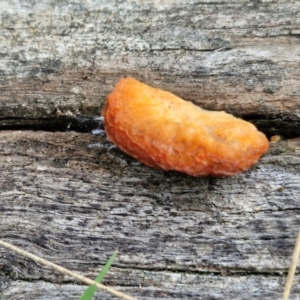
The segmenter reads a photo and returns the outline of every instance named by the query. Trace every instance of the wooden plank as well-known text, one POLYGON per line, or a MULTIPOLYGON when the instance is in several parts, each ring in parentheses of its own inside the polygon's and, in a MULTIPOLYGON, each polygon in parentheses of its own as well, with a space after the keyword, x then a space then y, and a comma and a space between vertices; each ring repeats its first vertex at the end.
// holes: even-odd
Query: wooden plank
MULTIPOLYGON (((283 282, 283 277, 257 275, 223 276, 212 274, 192 274, 188 272, 183 273, 176 273, 148 271, 141 271, 141 276, 137 276, 135 272, 127 272, 125 276, 120 278, 118 283, 122 282, 126 276, 134 276, 131 287, 117 287, 121 290, 129 294, 145 300, 158 299, 170 300, 173 299, 238 299, 242 300, 255 299, 280 299, 283 282)), ((45 282, 42 281, 32 282, 17 281, 2 293, 3 299, 35 299, 39 300, 50 299, 62 300, 67 299, 78 300, 85 288, 81 286, 73 284, 64 284, 45 282)), ((98 291, 94 299, 102 300, 115 299, 98 291)), ((299 293, 299 286, 295 285, 291 299, 295 298, 299 293)), ((299 276, 296 276, 295 282, 299 282, 299 276)))
MULTIPOLYGON (((142 299, 254 299, 278 299, 283 291, 284 279, 299 226, 300 158, 300 137, 299 43, 300 25, 298 15, 300 3, 281 1, 188 1, 100 0, 63 2, 59 1, 0 1, 0 206, 0 238, 59 264, 93 278, 114 250, 119 249, 118 257, 105 282, 142 299), (173 172, 164 172, 147 168, 123 153, 106 140, 99 115, 106 97, 120 77, 133 76, 151 85, 168 90, 207 109, 226 111, 250 120, 268 135, 280 134, 289 139, 273 144, 267 155, 249 171, 231 178, 195 178, 173 172), (40 131, 24 131, 33 128, 40 131), (86 133, 68 131, 78 130, 86 133)), ((77 299, 84 288, 66 278, 1 248, 0 253, 0 299, 77 299)), ((299 296, 299 287, 295 285, 290 298, 299 296)), ((99 299, 111 299, 106 295, 99 293, 99 299)))
POLYGON ((2 12, 0 78, 0 127, 10 128, 25 125, 32 128, 66 127, 69 122, 74 128, 83 127, 76 117, 98 115, 108 93, 120 77, 130 75, 155 86, 171 91, 208 109, 227 111, 254 121, 267 133, 299 136, 300 95, 298 83, 300 58, 299 54, 299 24, 297 14, 300 8, 300 3, 272 2, 259 3, 244 1, 189 1, 166 1, 160 4, 144 1, 112 1, 108 4, 104 1, 83 1, 58 3, 45 1, 38 4, 25 4, 21 1, 4 3, 2 12))
MULTIPOLYGON (((148 168, 135 161, 110 144, 104 136, 70 132, 62 133, 14 131, 1 131, 0 136, 1 199, 0 208, 0 237, 27 250, 92 278, 115 248, 120 252, 116 261, 114 271, 107 278, 109 284, 138 287, 140 281, 148 293, 154 285, 162 294, 165 288, 159 286, 161 279, 159 275, 168 277, 171 282, 173 277, 189 274, 194 278, 201 277, 209 293, 210 276, 214 276, 216 286, 220 276, 230 276, 222 283, 227 284, 237 276, 247 287, 249 278, 262 280, 270 275, 278 288, 269 295, 279 295, 283 272, 287 270, 299 224, 300 156, 299 140, 279 142, 273 145, 269 153, 252 170, 231 178, 195 178, 173 172, 165 172, 148 168), (145 281, 146 273, 153 279, 145 281)), ((21 279, 64 283, 69 280, 4 249, 0 249, 0 264, 6 276, 21 279)), ((178 294, 190 288, 192 295, 210 297, 207 293, 185 283, 186 287, 178 290, 178 294)), ((251 293, 257 293, 257 284, 248 287, 251 293)), ((13 289, 9 288, 5 293, 13 296, 13 289)))

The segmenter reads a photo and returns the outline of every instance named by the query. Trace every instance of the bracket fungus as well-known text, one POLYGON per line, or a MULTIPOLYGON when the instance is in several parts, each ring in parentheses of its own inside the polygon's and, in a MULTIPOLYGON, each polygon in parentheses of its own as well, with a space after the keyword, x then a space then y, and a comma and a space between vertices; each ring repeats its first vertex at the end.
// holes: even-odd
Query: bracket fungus
POLYGON ((106 106, 102 112, 104 118, 105 130, 109 139, 125 152, 148 166, 165 170, 174 170, 195 176, 203 176, 207 175, 218 176, 230 176, 246 170, 252 166, 268 149, 269 143, 265 135, 257 130, 254 125, 224 112, 217 112, 205 110, 166 91, 151 87, 133 78, 128 77, 120 80, 115 87, 112 93, 107 96, 106 106))

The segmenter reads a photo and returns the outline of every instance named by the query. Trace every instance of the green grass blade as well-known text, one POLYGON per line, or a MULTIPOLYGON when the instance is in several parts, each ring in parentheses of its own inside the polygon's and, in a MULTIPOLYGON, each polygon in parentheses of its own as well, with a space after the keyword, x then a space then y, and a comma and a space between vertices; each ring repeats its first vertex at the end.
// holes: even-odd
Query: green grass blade
MULTIPOLYGON (((108 271, 115 258, 117 254, 117 252, 116 250, 113 254, 102 269, 101 270, 95 279, 96 282, 99 283, 102 281, 105 275, 108 271)), ((94 285, 90 285, 85 291, 83 295, 81 296, 79 300, 91 300, 93 296, 97 289, 94 285)))

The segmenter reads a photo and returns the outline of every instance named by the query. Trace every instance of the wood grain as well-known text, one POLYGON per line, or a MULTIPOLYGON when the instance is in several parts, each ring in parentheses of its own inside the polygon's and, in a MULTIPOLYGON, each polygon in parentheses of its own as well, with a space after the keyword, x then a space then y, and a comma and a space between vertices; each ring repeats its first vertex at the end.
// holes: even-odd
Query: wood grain
MULTIPOLYGON (((283 281, 282 275, 287 269, 299 223, 299 214, 300 148, 292 142, 280 142, 273 145, 269 153, 250 171, 231 178, 195 178, 176 173, 154 170, 140 164, 111 145, 104 136, 70 132, 61 133, 2 131, 0 135, 1 196, 0 237, 25 249, 72 270, 93 277, 113 251, 119 249, 119 254, 113 269, 106 279, 109 284, 125 286, 161 287, 162 280, 160 276, 168 278, 186 276, 201 277, 204 285, 208 284, 206 275, 212 276, 217 282, 221 276, 240 277, 245 281, 251 278, 263 280, 266 273, 272 275, 277 287, 276 294, 278 299, 283 281), (153 278, 144 279, 145 274, 152 274, 153 278)), ((1 248, 1 270, 7 276, 22 280, 32 280, 68 283, 67 279, 1 248)), ((204 296, 200 290, 193 290, 192 295, 204 296)), ((165 299, 162 294, 158 299, 165 299)), ((53 286, 47 285, 51 291, 53 286)))
POLYGON ((76 117, 98 115, 107 94, 120 77, 129 75, 154 86, 170 91, 207 109, 223 110, 252 120, 269 134, 281 134, 295 137, 300 135, 300 107, 298 79, 300 74, 299 40, 300 26, 297 14, 300 8, 300 3, 241 1, 203 1, 166 1, 157 5, 155 1, 112 1, 95 1, 60 2, 41 1, 37 4, 20 1, 3 3, 1 36, 0 87, 0 127, 5 128, 27 127, 36 128, 66 127, 70 122, 75 130, 82 126, 76 117))
MULTIPOLYGON (((117 259, 104 282, 141 299, 277 299, 281 297, 288 268, 299 226, 300 162, 300 91, 299 87, 300 45, 299 2, 275 1, 194 1, 174 0, 154 1, 142 0, 10 1, 0 0, 0 238, 93 279, 115 249, 120 250, 117 259), (284 139, 273 144, 267 155, 249 171, 231 178, 195 178, 172 172, 164 172, 148 168, 121 152, 106 139, 99 116, 107 94, 121 77, 130 75, 153 86, 170 91, 207 109, 223 110, 252 121, 267 135, 280 134, 284 139)), ((78 299, 84 287, 72 280, 1 248, 0 253, 0 299, 78 299)), ((298 272, 291 295, 294 300, 300 293, 298 272)), ((97 299, 111 299, 100 292, 97 299)))

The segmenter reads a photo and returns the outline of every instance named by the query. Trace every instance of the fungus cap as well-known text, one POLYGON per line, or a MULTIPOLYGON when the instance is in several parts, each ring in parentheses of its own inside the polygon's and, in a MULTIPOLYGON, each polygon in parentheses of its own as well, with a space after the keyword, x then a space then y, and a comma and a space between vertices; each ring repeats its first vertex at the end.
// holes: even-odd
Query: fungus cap
POLYGON ((211 175, 215 176, 232 175, 247 170, 268 150, 269 143, 264 134, 258 131, 254 125, 224 112, 219 112, 204 110, 190 102, 182 99, 169 92, 148 86, 133 78, 128 77, 120 80, 115 87, 112 93, 108 95, 105 107, 101 114, 104 118, 105 130, 109 139, 125 152, 137 159, 148 166, 168 170, 174 170, 196 176, 211 175))

